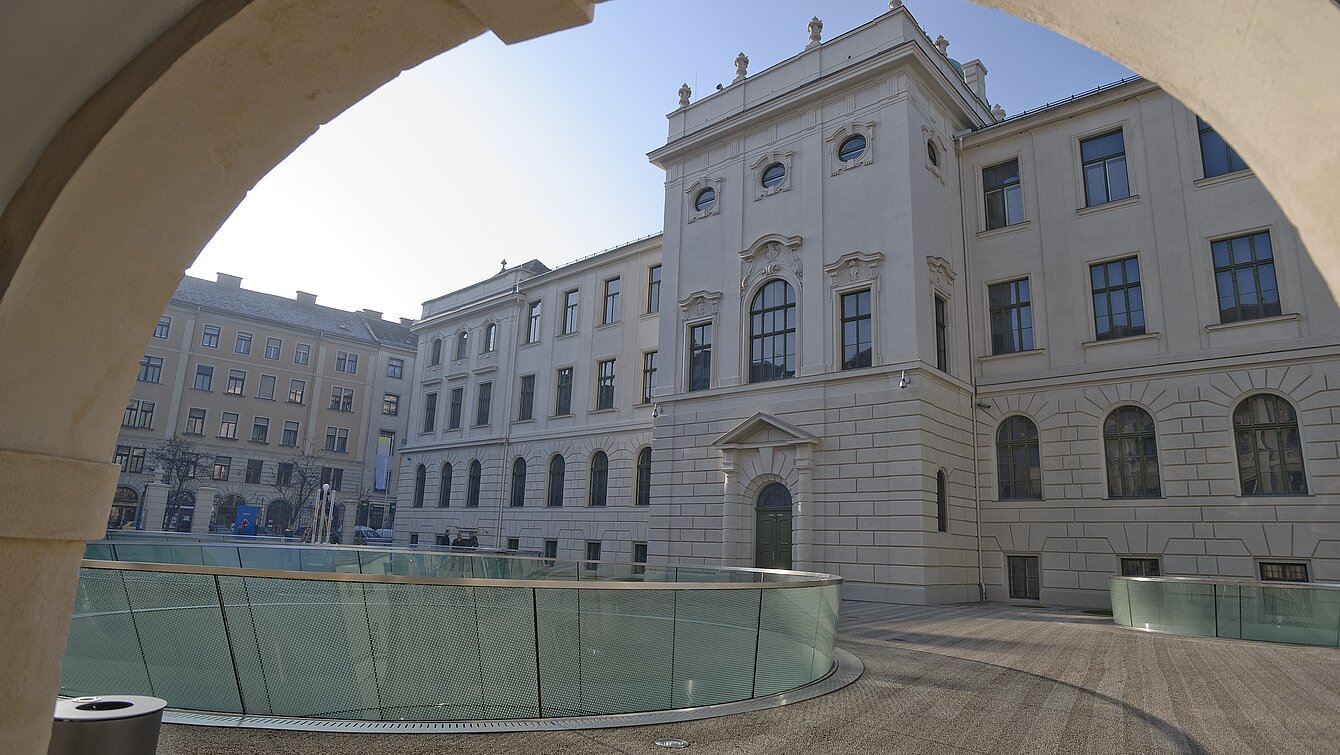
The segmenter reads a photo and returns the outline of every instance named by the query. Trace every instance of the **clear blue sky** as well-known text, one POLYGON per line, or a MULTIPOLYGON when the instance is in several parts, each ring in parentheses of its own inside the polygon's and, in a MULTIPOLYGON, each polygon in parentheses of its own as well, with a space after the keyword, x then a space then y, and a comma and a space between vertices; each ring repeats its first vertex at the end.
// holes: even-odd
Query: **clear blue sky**
MULTIPOLYGON (((513 265, 536 257, 551 267, 662 230, 664 173, 647 162, 645 154, 665 142, 667 113, 675 108, 679 84, 688 82, 698 97, 731 80, 736 53, 747 53, 753 73, 798 53, 807 42, 806 23, 818 14, 827 40, 887 12, 887 0, 614 0, 598 5, 594 24, 508 47, 487 34, 405 73, 326 125, 259 183, 201 254, 189 274, 212 279, 216 271, 240 275, 246 288, 288 296, 298 289, 318 294, 320 304, 418 318, 422 301, 496 273, 503 258, 513 265)), ((1012 115, 1130 75, 1111 60, 1036 26, 961 0, 911 0, 905 4, 932 39, 941 34, 950 41, 949 55, 963 62, 979 57, 988 69, 988 97, 1012 115)))

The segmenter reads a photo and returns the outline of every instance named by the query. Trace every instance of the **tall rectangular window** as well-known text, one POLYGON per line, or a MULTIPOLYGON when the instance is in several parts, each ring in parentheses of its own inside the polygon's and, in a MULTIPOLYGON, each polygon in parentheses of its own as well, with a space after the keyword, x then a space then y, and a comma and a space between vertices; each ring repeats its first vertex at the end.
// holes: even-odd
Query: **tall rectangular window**
POLYGON ((579 291, 574 289, 564 293, 564 306, 562 327, 561 334, 567 334, 576 332, 578 325, 578 315, 579 291))
POLYGON ((268 442, 268 435, 269 419, 264 417, 255 417, 253 421, 253 426, 250 439, 252 442, 263 443, 268 442))
POLYGON ((351 374, 357 374, 358 354, 350 352, 338 351, 335 368, 336 371, 351 374))
POLYGON ((422 429, 422 432, 431 432, 435 429, 437 400, 438 396, 437 392, 430 392, 425 395, 425 400, 422 429))
POLYGON ((556 559, 558 551, 558 540, 545 540, 543 544, 543 554, 545 559, 556 559))
POLYGON ((606 280, 604 286, 602 324, 610 324, 619 321, 619 299, 621 279, 617 277, 606 280))
POLYGON ((1146 332, 1138 258, 1134 256, 1124 259, 1090 265, 1096 340, 1106 340, 1143 334, 1146 332))
POLYGON ((219 437, 225 439, 236 439, 239 419, 239 414, 232 412, 223 412, 219 430, 219 437))
POLYGON ((948 352, 947 309, 947 303, 945 299, 939 296, 934 296, 934 302, 936 365, 938 369, 947 373, 949 369, 948 352))
POLYGON ((991 230, 1017 224, 1024 221, 1018 163, 1017 158, 983 170, 982 174, 986 222, 986 229, 991 230))
POLYGON ((535 375, 525 375, 520 378, 520 383, 518 415, 518 421, 525 421, 533 419, 534 398, 535 390, 535 375))
POLYGON ((528 307, 527 334, 526 343, 537 343, 540 339, 541 311, 542 301, 531 301, 528 307))
POLYGON ((343 469, 336 467, 323 467, 321 469, 321 484, 330 484, 332 490, 340 490, 342 486, 342 481, 343 469))
POLYGON ((1211 246, 1221 323, 1236 322, 1281 315, 1282 310, 1273 259, 1272 246, 1269 231, 1262 232, 1214 241, 1211 246))
POLYGON ((275 391, 276 380, 275 376, 262 374, 260 378, 258 393, 257 398, 265 400, 273 400, 275 391))
POLYGON ((305 396, 305 381, 297 379, 290 379, 290 388, 288 402, 295 404, 303 404, 305 396))
POLYGON ((207 325, 203 325, 201 346, 205 348, 217 349, 221 332, 220 326, 207 325))
POLYGON ((586 541, 586 561, 585 568, 588 570, 596 570, 598 565, 597 563, 601 557, 601 541, 586 541))
POLYGON ((171 316, 164 316, 159 319, 153 331, 153 337, 159 339, 168 339, 171 325, 171 316))
POLYGON ((253 337, 251 333, 238 331, 236 335, 235 342, 235 352, 241 354, 249 355, 251 351, 253 337))
POLYGON ((1081 156, 1085 190, 1086 206, 1094 206, 1126 198, 1130 195, 1124 144, 1124 137, 1121 128, 1109 133, 1080 141, 1081 156))
POLYGON ((193 388, 197 390, 208 391, 212 390, 212 383, 213 367, 208 365, 197 365, 197 368, 193 383, 193 388))
POLYGON ((390 416, 398 416, 399 395, 385 392, 383 401, 382 414, 390 416))
POLYGON ((255 459, 250 459, 247 463, 245 478, 246 483, 251 484, 260 484, 263 471, 263 460, 255 459))
POLYGON ((646 542, 639 542, 633 544, 633 555, 632 560, 635 565, 633 569, 633 574, 641 574, 645 573, 648 553, 648 547, 646 542))
POLYGON ((573 367, 558 369, 556 383, 556 395, 554 415, 559 416, 567 415, 572 413, 571 400, 573 376, 573 367))
POLYGON ((264 358, 271 360, 279 360, 282 348, 282 343, 281 339, 275 338, 267 338, 264 353, 264 358))
POLYGON ((293 447, 298 445, 299 431, 299 422, 295 421, 285 421, 283 427, 281 439, 281 445, 293 447))
POLYGON ((1029 278, 989 285, 988 294, 992 344, 992 354, 1004 354, 1032 350, 1034 346, 1029 278))
POLYGON ((328 427, 327 432, 325 450, 335 452, 347 452, 349 430, 346 428, 328 427))
POLYGON ((490 420, 491 408, 491 402, 492 382, 484 382, 479 384, 477 395, 477 412, 475 425, 480 426, 488 424, 490 420))
POLYGON ((205 431, 205 425, 207 413, 205 409, 201 408, 190 408, 188 412, 188 417, 183 434, 194 435, 203 435, 205 431))
POLYGON ((449 398, 449 413, 447 429, 460 429, 463 419, 463 403, 464 387, 456 387, 451 390, 449 398))
POLYGON ((292 484, 292 478, 294 466, 292 462, 281 462, 277 464, 275 480, 276 487, 286 487, 292 484))
POLYGON ((146 355, 140 363, 140 371, 137 379, 141 382, 154 383, 160 383, 163 363, 163 359, 146 355))
POLYGON ((344 412, 353 412, 353 407, 354 393, 353 389, 349 389, 336 386, 333 386, 329 407, 330 410, 344 412))
POLYGON ((246 375, 245 370, 230 370, 225 390, 225 393, 231 395, 244 395, 244 390, 246 375))
POLYGON ((146 455, 146 449, 141 447, 132 448, 127 471, 134 473, 139 473, 143 471, 146 455))
POLYGON ((1197 116, 1196 120, 1197 124, 1204 177, 1208 178, 1248 169, 1247 165, 1233 148, 1204 120, 1197 116))
POLYGON ((212 479, 218 481, 227 481, 229 477, 231 464, 231 457, 221 456, 216 455, 214 459, 212 479))
POLYGON ((691 326, 689 330, 689 346, 688 365, 689 369, 688 384, 688 391, 705 390, 710 388, 712 352, 712 326, 710 322, 691 326))
POLYGON ((841 295, 841 306, 842 370, 870 367, 872 363, 872 336, 871 293, 869 289, 841 295))
POLYGON ((387 363, 387 377, 395 379, 403 379, 404 360, 400 358, 390 357, 387 363))
POLYGON ((123 415, 122 427, 134 429, 152 429, 153 419, 156 406, 154 402, 130 399, 123 415))
POLYGON ((646 308, 646 313, 654 313, 659 312, 660 306, 661 279, 662 265, 653 265, 648 271, 647 303, 646 308))
POLYGON ((657 371, 658 351, 648 351, 643 354, 641 395, 640 402, 643 404, 648 404, 652 402, 655 377, 657 371))
POLYGON ((1038 556, 1008 556, 1008 577, 1009 597, 1013 599, 1021 599, 1038 600, 1040 594, 1039 561, 1038 556))
POLYGON ((615 393, 615 371, 616 361, 612 359, 599 362, 598 367, 598 377, 596 403, 596 410, 612 409, 614 405, 615 393))
POLYGON ((294 356, 294 364, 299 365, 308 365, 310 360, 310 345, 299 343, 295 345, 294 356))

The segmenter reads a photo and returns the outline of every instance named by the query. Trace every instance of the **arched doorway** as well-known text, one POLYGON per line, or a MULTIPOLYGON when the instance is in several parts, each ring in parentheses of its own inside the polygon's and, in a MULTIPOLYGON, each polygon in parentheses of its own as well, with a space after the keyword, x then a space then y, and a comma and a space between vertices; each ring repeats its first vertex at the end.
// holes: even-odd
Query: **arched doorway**
POLYGON ((108 518, 107 529, 120 529, 128 523, 133 527, 137 517, 139 502, 139 495, 134 489, 128 486, 118 486, 115 491, 111 510, 108 518))
POLYGON ((162 528, 166 532, 191 532, 192 524, 195 513, 196 497, 193 493, 182 491, 170 497, 162 528))
POLYGON ((780 483, 770 483, 761 490, 756 500, 755 555, 754 564, 755 568, 792 569, 792 534, 793 502, 791 493, 787 487, 780 483))
MULTIPOLYGON (((283 499, 274 499, 266 509, 265 521, 261 524, 264 530, 263 534, 280 535, 291 529, 293 522, 293 514, 292 507, 288 501, 283 499)), ((262 534, 260 527, 257 534, 262 534)))
POLYGON ((210 531, 230 531, 236 520, 238 507, 246 503, 244 497, 238 494, 231 494, 221 497, 215 509, 210 524, 210 531))

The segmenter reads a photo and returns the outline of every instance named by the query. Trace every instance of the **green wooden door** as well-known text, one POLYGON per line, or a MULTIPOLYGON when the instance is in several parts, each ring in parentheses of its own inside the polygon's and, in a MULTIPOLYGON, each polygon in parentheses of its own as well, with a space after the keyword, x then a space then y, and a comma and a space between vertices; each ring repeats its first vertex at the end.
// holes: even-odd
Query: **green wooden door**
POLYGON ((790 493, 783 484, 773 483, 765 487, 760 493, 756 503, 756 532, 755 568, 792 569, 792 501, 790 493))

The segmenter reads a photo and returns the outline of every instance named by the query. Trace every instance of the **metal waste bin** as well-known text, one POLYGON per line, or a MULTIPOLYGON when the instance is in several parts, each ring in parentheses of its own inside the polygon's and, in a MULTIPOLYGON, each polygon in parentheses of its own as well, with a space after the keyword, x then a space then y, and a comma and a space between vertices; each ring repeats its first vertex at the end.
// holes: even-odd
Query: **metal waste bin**
POLYGON ((106 695, 57 700, 48 755, 154 755, 157 746, 165 700, 156 697, 129 695, 106 695))

